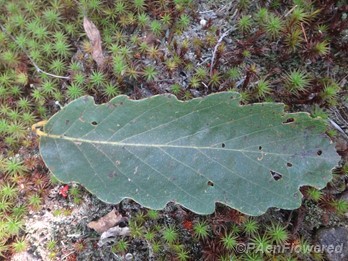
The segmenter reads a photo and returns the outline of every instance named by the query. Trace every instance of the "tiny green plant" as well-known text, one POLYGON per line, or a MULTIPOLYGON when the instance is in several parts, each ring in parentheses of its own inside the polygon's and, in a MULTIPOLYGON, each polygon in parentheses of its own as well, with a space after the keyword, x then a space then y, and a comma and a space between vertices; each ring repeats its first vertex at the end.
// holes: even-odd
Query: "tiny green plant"
POLYGON ((257 84, 255 88, 257 97, 260 98, 264 98, 271 93, 271 87, 269 81, 268 81, 264 79, 260 79, 257 83, 257 84))
POLYGON ((234 250, 237 245, 238 241, 237 243, 237 237, 235 236, 231 233, 225 233, 223 237, 222 236, 221 241, 225 249, 230 250, 234 250))
POLYGON ((208 74, 207 70, 205 70, 207 69, 203 67, 199 67, 196 69, 195 76, 200 80, 205 80, 207 78, 208 74))
POLYGON ((291 13, 290 18, 290 22, 295 23, 297 24, 302 22, 303 23, 307 23, 309 18, 309 14, 301 7, 297 6, 295 6, 291 13))
POLYGON ((102 86, 105 82, 106 81, 105 76, 102 72, 98 71, 93 71, 90 76, 89 78, 90 84, 91 84, 98 87, 102 86))
POLYGON ((179 20, 177 22, 177 26, 179 30, 183 30, 187 29, 190 23, 190 17, 186 14, 182 14, 179 18, 179 20))
POLYGON ((311 187, 306 190, 306 195, 307 193, 308 198, 316 202, 317 202, 322 198, 323 194, 323 192, 313 187, 311 187))
POLYGON ((155 239, 156 233, 153 231, 147 231, 144 236, 145 239, 151 242, 155 239))
POLYGON ((305 91, 306 89, 310 84, 310 77, 308 73, 304 71, 299 71, 301 70, 297 69, 289 72, 290 73, 285 74, 284 79, 286 89, 292 94, 297 95, 302 91, 305 91))
POLYGON ((57 241, 53 240, 49 240, 46 245, 47 249, 51 251, 55 250, 57 246, 57 241))
POLYGON ((271 248, 270 248, 272 245, 270 240, 268 236, 268 235, 265 234, 261 235, 257 234, 253 236, 251 240, 252 243, 255 244, 255 249, 257 249, 257 252, 262 253, 268 254, 271 248))
POLYGON ((11 206, 12 205, 10 201, 3 197, 0 200, 0 213, 3 215, 7 214, 5 213, 8 212, 10 210, 11 206))
POLYGON ((315 51, 317 55, 322 56, 324 56, 328 54, 329 52, 329 44, 328 42, 324 40, 324 41, 319 42, 314 45, 314 51, 315 51))
POLYGON ((145 223, 146 219, 146 218, 145 214, 141 211, 139 211, 133 218, 136 223, 140 225, 143 225, 145 223))
POLYGON ((145 11, 145 10, 147 6, 145 2, 145 0, 133 0, 133 5, 134 7, 137 12, 141 12, 145 11))
POLYGON ((286 230, 281 224, 277 223, 272 223, 267 229, 267 234, 272 242, 273 244, 273 242, 278 245, 283 244, 287 240, 289 236, 287 231, 286 230))
POLYGON ((5 259, 5 251, 6 253, 9 249, 8 245, 5 244, 7 243, 3 241, 5 240, 1 240, 0 243, 0 257, 1 257, 5 259))
POLYGON ((338 215, 343 215, 348 212, 348 201, 347 201, 344 199, 336 199, 331 202, 331 206, 334 207, 335 211, 338 215))
POLYGON ((113 57, 113 70, 116 76, 123 76, 127 69, 127 63, 125 62, 123 57, 119 55, 117 55, 113 57))
POLYGON ((21 97, 17 102, 17 104, 18 108, 24 111, 26 111, 30 110, 32 105, 29 99, 25 97, 21 97))
POLYGON ((162 24, 167 27, 171 25, 172 21, 172 19, 169 13, 166 13, 162 15, 161 20, 162 24))
POLYGON ((69 69, 73 72, 77 72, 81 70, 81 66, 79 62, 74 61, 69 64, 69 69))
POLYGON ((26 251, 28 247, 26 240, 23 238, 17 238, 15 242, 12 243, 12 248, 15 253, 18 253, 26 251))
POLYGON ((103 86, 103 90, 102 91, 104 96, 108 98, 111 98, 116 96, 120 94, 120 90, 119 89, 115 84, 111 83, 108 83, 103 86))
POLYGON ((16 197, 18 192, 18 188, 14 185, 16 184, 5 183, 0 186, 0 196, 6 199, 8 199, 10 200, 16 197))
POLYGON ((327 119, 329 116, 327 112, 322 108, 321 108, 317 105, 313 107, 312 116, 312 117, 316 118, 314 117, 319 117, 323 119, 327 119))
POLYGON ((135 221, 131 219, 129 223, 130 233, 132 237, 137 238, 141 238, 143 237, 145 233, 144 228, 143 226, 139 224, 135 221))
POLYGON ((240 69, 237 67, 233 67, 229 69, 228 69, 226 73, 227 77, 232 80, 237 80, 241 75, 240 69))
POLYGON ((309 241, 308 243, 308 240, 302 237, 299 240, 299 246, 298 244, 299 253, 300 253, 305 256, 309 256, 311 251, 311 245, 309 241))
POLYGON ((33 209, 37 210, 41 207, 42 199, 38 194, 33 194, 28 197, 28 203, 33 209))
POLYGON ((250 16, 248 15, 245 15, 241 16, 239 20, 237 26, 238 24, 238 28, 243 32, 247 32, 251 30, 250 29, 252 28, 252 20, 250 16))
POLYGON ((57 86, 55 82, 53 80, 49 79, 42 81, 41 87, 43 94, 51 95, 57 90, 57 86))
POLYGON ((201 86, 201 82, 198 77, 194 76, 192 78, 191 76, 190 83, 190 87, 193 88, 199 88, 201 86))
POLYGON ((119 252, 124 253, 127 249, 129 245, 129 244, 126 240, 122 238, 123 239, 118 240, 118 242, 114 245, 113 250, 114 248, 115 252, 119 252))
POLYGON ((154 35, 159 36, 161 35, 162 31, 162 26, 160 21, 154 20, 150 23, 150 29, 153 33, 154 35))
POLYGON ((338 84, 333 81, 328 81, 330 82, 325 83, 323 89, 320 93, 320 97, 326 102, 331 105, 333 105, 335 104, 337 95, 340 90, 340 88, 338 84))
POLYGON ((155 254, 158 254, 161 250, 162 246, 160 242, 158 241, 153 241, 151 247, 152 245, 152 249, 155 254))
POLYGON ((238 3, 238 7, 243 10, 247 9, 250 4, 250 0, 239 0, 238 3))
POLYGON ((145 67, 143 71, 143 75, 146 81, 150 82, 151 81, 155 80, 158 73, 157 72, 154 66, 150 65, 149 65, 145 67))
POLYGON ((230 228, 231 233, 235 234, 233 235, 238 235, 242 230, 240 226, 237 224, 232 224, 230 228))
POLYGON ((76 72, 78 73, 74 74, 73 79, 72 78, 74 84, 81 86, 84 84, 85 80, 85 75, 80 72, 76 72))
POLYGON ((24 205, 18 205, 12 208, 12 214, 14 217, 19 219, 23 217, 27 211, 27 209, 26 205, 22 204, 24 205))
POLYGON ((6 228, 7 232, 11 235, 18 235, 24 226, 24 221, 21 220, 17 218, 7 217, 6 220, 6 228))
POLYGON ((84 92, 83 88, 73 83, 69 86, 68 87, 66 91, 66 95, 71 99, 75 99, 79 97, 83 96, 84 92))
POLYGON ((206 222, 202 221, 197 221, 193 226, 194 236, 199 239, 206 239, 209 235, 209 226, 206 222))
POLYGON ((74 197, 79 197, 81 194, 80 188, 77 186, 71 186, 69 190, 69 194, 74 197))
POLYGON ((149 209, 147 213, 147 217, 152 220, 157 220, 159 217, 159 212, 155 210, 151 209, 149 209))
POLYGON ((211 76, 210 77, 209 85, 212 87, 218 87, 221 83, 221 79, 222 77, 220 73, 218 72, 213 72, 211 76))
POLYGON ((251 218, 249 218, 244 222, 243 227, 243 229, 246 234, 249 235, 249 236, 254 234, 257 233, 258 229, 259 229, 259 225, 257 221, 251 218))
POLYGON ((289 46, 293 53, 299 47, 301 43, 304 39, 303 38, 303 34, 301 30, 302 29, 296 28, 295 29, 291 29, 285 36, 285 38, 284 40, 286 45, 289 46))
POLYGON ((270 14, 267 19, 266 21, 265 28, 266 33, 273 39, 274 39, 279 36, 280 33, 283 27, 283 24, 281 18, 273 14, 270 14))
POLYGON ((45 9, 43 13, 43 18, 47 23, 50 27, 54 28, 59 27, 60 24, 61 26, 61 19, 60 15, 58 11, 53 9, 45 9))
POLYGON ((7 174, 11 176, 20 175, 22 175, 26 173, 27 172, 27 168, 24 165, 22 161, 21 161, 17 158, 9 158, 11 159, 7 159, 4 163, 4 170, 5 174, 7 174))
POLYGON ((174 243, 178 238, 178 233, 174 226, 169 226, 165 228, 164 228, 162 232, 162 236, 165 241, 170 244, 174 243))
POLYGON ((190 259, 189 252, 181 248, 180 248, 176 255, 177 255, 178 260, 181 261, 185 261, 190 259))
POLYGON ((1 74, 0 75, 0 84, 6 87, 11 87, 11 86, 13 83, 13 75, 11 75, 9 71, 7 71, 1 74))
POLYGON ((49 68, 53 73, 59 75, 63 74, 67 67, 64 61, 65 60, 59 59, 61 58, 56 58, 58 59, 55 59, 50 63, 49 68))
POLYGON ((266 23, 267 19, 268 19, 269 13, 267 8, 261 7, 263 8, 261 8, 256 12, 255 16, 255 20, 259 23, 266 23))
POLYGON ((180 84, 173 84, 171 87, 171 91, 174 95, 178 95, 182 90, 182 86, 181 88, 180 84))
POLYGON ((137 18, 138 20, 138 25, 142 28, 146 28, 144 27, 148 26, 148 24, 150 20, 149 16, 147 14, 143 13, 139 14, 137 18))

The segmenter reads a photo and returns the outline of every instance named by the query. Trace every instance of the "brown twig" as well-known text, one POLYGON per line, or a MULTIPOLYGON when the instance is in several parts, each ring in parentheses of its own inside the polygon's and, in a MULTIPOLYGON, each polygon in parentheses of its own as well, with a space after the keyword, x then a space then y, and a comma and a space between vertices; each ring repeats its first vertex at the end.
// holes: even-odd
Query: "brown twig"
POLYGON ((304 27, 302 22, 300 23, 303 34, 305 39, 306 43, 308 43, 308 41, 305 31, 304 27))

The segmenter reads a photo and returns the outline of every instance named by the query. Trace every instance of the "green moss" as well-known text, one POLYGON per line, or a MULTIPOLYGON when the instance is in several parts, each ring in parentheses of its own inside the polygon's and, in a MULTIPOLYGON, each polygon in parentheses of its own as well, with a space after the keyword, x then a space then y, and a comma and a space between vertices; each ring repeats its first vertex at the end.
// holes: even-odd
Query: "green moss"
POLYGON ((244 15, 242 16, 241 16, 239 20, 237 25, 239 29, 243 32, 249 32, 252 27, 252 20, 250 16, 248 15, 244 15))
POLYGON ((202 221, 204 222, 196 222, 193 226, 194 236, 199 239, 206 239, 209 235, 209 230, 210 230, 209 226, 206 222, 202 221))
POLYGON ((292 94, 297 95, 302 91, 305 91, 306 89, 310 84, 310 78, 309 74, 305 71, 302 71, 298 69, 294 70, 293 70, 288 73, 284 75, 284 81, 286 89, 292 94))
POLYGON ((259 225, 257 221, 251 218, 249 218, 244 222, 243 227, 243 229, 247 236, 248 235, 252 235, 256 233, 257 233, 258 229, 259 229, 259 225))
POLYGON ((280 245, 285 243, 289 237, 289 235, 287 231, 284 226, 283 226, 279 223, 273 223, 269 226, 268 226, 266 232, 270 239, 272 243, 275 243, 276 245, 280 245))
POLYGON ((177 231, 173 226, 169 226, 165 228, 164 228, 162 232, 162 236, 165 241, 170 244, 174 243, 178 238, 178 236, 179 236, 177 231))
POLYGON ((237 237, 233 235, 230 232, 229 234, 225 233, 223 237, 222 236, 221 241, 225 249, 230 250, 234 250, 236 247, 238 243, 237 241, 237 237))

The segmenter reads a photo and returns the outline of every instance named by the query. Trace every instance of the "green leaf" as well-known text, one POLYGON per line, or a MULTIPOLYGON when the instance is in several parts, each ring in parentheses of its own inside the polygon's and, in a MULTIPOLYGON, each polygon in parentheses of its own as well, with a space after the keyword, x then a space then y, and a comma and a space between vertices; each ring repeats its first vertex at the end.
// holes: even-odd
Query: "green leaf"
POLYGON ((334 147, 324 133, 327 125, 322 120, 310 118, 307 113, 284 113, 284 104, 272 103, 264 103, 241 106, 238 93, 220 93, 184 102, 178 101, 174 96, 160 95, 136 101, 124 96, 119 96, 102 105, 95 105, 92 97, 85 96, 71 102, 49 120, 42 131, 38 131, 41 136, 40 147, 41 154, 47 166, 58 179, 65 183, 73 181, 81 184, 103 201, 116 204, 125 198, 131 198, 146 207, 154 209, 161 209, 170 201, 176 202, 197 213, 206 214, 213 213, 217 201, 250 215, 260 215, 270 207, 293 209, 300 206, 302 195, 298 188, 305 185, 323 188, 331 178, 331 170, 339 160, 334 147))

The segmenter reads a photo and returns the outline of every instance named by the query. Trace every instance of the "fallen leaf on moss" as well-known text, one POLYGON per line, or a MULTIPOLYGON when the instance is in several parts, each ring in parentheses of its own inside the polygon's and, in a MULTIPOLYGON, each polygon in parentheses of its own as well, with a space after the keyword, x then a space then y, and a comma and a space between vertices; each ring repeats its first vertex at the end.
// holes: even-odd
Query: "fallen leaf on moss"
POLYGON ((117 212, 115 211, 117 210, 113 210, 107 214, 96 221, 92 221, 87 225, 88 227, 93 229, 100 234, 101 234, 109 229, 114 226, 122 220, 122 215, 117 212))
MULTIPOLYGON (((115 204, 126 198, 131 198, 143 206, 154 209, 163 209, 168 202, 175 202, 196 213, 207 214, 215 212, 215 202, 220 202, 245 214, 254 216, 263 214, 268 208, 294 209, 301 206, 302 195, 298 189, 302 186, 312 186, 318 189, 325 187, 332 177, 331 171, 340 159, 332 143, 325 134, 327 123, 320 119, 313 119, 307 112, 287 113, 283 110, 286 105, 277 103, 259 103, 241 106, 240 94, 232 92, 222 92, 184 102, 171 95, 159 95, 137 101, 131 100, 127 96, 121 95, 104 104, 96 105, 92 97, 88 96, 81 97, 67 105, 49 120, 37 134, 41 135, 40 151, 44 161, 53 174, 63 183, 78 182, 104 202, 115 204)), ((41 127, 37 123, 34 128, 41 127)))
POLYGON ((86 33, 91 43, 92 47, 92 57, 97 64, 100 69, 104 66, 104 62, 105 58, 103 54, 101 36, 99 31, 93 22, 92 22, 86 17, 84 17, 83 26, 86 33))

